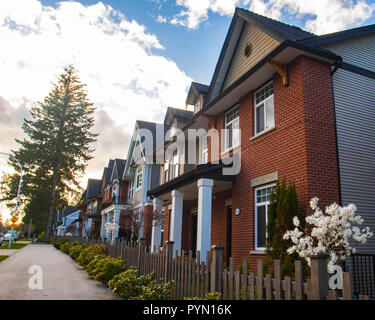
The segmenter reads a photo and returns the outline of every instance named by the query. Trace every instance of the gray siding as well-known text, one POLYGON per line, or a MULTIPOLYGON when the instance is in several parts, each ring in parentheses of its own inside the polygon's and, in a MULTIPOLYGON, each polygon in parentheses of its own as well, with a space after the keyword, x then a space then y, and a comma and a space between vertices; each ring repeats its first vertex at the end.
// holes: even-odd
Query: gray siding
MULTIPOLYGON (((371 230, 375 233, 375 80, 345 70, 339 69, 333 77, 334 94, 336 111, 337 133, 341 186, 342 201, 344 205, 354 203, 358 208, 358 213, 365 219, 365 226, 369 226, 371 230)), ((375 253, 375 240, 374 238, 366 244, 356 244, 355 246, 359 253, 375 253)))
POLYGON ((224 90, 238 79, 265 57, 269 53, 279 45, 279 42, 266 34, 254 26, 247 23, 241 35, 236 51, 233 56, 231 64, 227 74, 223 89, 224 90), (252 54, 247 58, 244 54, 244 50, 248 41, 252 46, 252 54))
POLYGON ((344 62, 375 72, 375 60, 374 56, 375 48, 375 35, 370 35, 348 40, 325 46, 325 48, 330 50, 342 57, 344 62))

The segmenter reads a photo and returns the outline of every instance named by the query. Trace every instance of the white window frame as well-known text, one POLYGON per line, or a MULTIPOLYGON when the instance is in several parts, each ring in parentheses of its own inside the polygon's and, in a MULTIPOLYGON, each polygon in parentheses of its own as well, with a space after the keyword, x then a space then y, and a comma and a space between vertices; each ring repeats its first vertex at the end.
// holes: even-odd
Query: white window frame
POLYGON ((118 190, 117 185, 119 184, 115 183, 112 187, 111 198, 115 197, 116 199, 117 193, 117 188, 118 190))
POLYGON ((134 193, 134 180, 132 180, 129 182, 128 193, 128 199, 133 199, 134 193))
MULTIPOLYGON (((262 203, 257 203, 257 191, 261 190, 262 189, 272 188, 272 187, 276 188, 276 183, 271 183, 271 184, 260 186, 254 189, 254 202, 255 222, 254 226, 255 230, 255 250, 262 250, 262 251, 266 249, 266 247, 259 247, 258 244, 258 207, 262 206, 266 206, 266 213, 265 211, 266 217, 265 225, 267 228, 268 221, 268 213, 270 202, 271 201, 260 202, 262 203)), ((267 233, 267 229, 265 231, 265 239, 267 240, 268 235, 267 233)))
POLYGON ((224 152, 227 152, 236 148, 240 146, 240 137, 239 130, 240 126, 239 121, 240 121, 239 110, 239 105, 235 105, 234 107, 229 110, 225 113, 225 120, 224 118, 225 124, 224 123, 225 128, 224 147, 224 152), (235 118, 227 122, 227 115, 237 108, 238 110, 238 116, 235 118), (230 125, 232 128, 232 144, 233 145, 229 146, 229 129, 227 129, 230 125), (235 136, 234 134, 236 129, 238 129, 238 138, 237 136, 238 141, 237 144, 234 144, 235 136), (235 129, 234 125, 237 121, 238 122, 237 126, 239 127, 235 129))
POLYGON ((173 168, 172 177, 173 179, 178 177, 179 175, 179 153, 177 149, 173 152, 173 168))
POLYGON ((141 189, 143 184, 143 167, 139 167, 138 169, 137 167, 136 178, 136 189, 137 191, 141 189))
POLYGON ((195 110, 196 113, 200 111, 201 109, 201 101, 199 98, 195 105, 195 109, 196 111, 195 110))
POLYGON ((201 142, 201 159, 200 163, 203 164, 207 164, 208 162, 208 135, 206 135, 202 137, 201 142))
POLYGON ((257 95, 260 91, 269 86, 272 84, 272 88, 273 86, 273 81, 270 81, 255 92, 254 97, 254 136, 258 135, 275 127, 275 121, 274 94, 274 87, 272 90, 272 95, 271 95, 264 99, 259 102, 257 102, 257 95), (257 109, 261 107, 263 105, 264 108, 263 113, 263 122, 264 120, 263 126, 264 126, 263 130, 258 132, 257 123, 257 109), (273 112, 273 121, 271 124, 267 125, 267 103, 272 100, 273 102, 272 106, 273 112))

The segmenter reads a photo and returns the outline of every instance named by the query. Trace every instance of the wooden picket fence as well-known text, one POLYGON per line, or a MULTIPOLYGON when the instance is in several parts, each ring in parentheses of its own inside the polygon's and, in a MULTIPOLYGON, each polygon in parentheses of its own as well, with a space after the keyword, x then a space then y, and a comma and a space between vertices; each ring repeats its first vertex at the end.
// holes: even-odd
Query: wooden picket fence
MULTIPOLYGON (((144 245, 144 239, 140 240, 136 243, 130 243, 125 241, 115 240, 113 244, 104 240, 87 239, 72 237, 64 237, 71 241, 77 241, 83 244, 104 244, 106 248, 106 254, 114 258, 121 257, 128 269, 131 265, 137 268, 140 275, 146 275, 155 272, 155 279, 159 284, 163 281, 174 281, 175 286, 170 299, 177 300, 196 297, 203 298, 209 292, 219 292, 222 300, 352 300, 350 273, 343 273, 343 289, 339 292, 328 289, 327 255, 319 255, 311 257, 311 278, 304 283, 302 279, 302 266, 301 261, 295 261, 295 269, 294 280, 290 277, 281 278, 281 260, 274 260, 274 275, 263 275, 263 260, 257 260, 257 273, 248 272, 248 261, 245 257, 242 262, 242 271, 235 270, 232 257, 228 268, 223 269, 223 247, 219 245, 211 247, 211 252, 206 252, 205 261, 201 261, 201 256, 199 250, 194 256, 192 251, 186 252, 182 250, 180 256, 177 250, 173 252, 173 242, 168 240, 163 248, 156 248, 152 253, 150 247, 144 245)), ((368 300, 369 296, 359 296, 360 300, 368 300)))

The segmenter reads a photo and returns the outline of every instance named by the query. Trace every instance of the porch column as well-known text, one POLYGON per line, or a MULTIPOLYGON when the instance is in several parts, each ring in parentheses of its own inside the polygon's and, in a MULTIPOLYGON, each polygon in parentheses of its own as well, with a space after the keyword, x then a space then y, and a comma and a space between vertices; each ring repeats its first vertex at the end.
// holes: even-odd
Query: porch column
MULTIPOLYGON (((156 220, 153 219, 152 222, 151 246, 151 252, 155 252, 155 248, 156 246, 156 251, 160 244, 162 239, 161 238, 161 231, 162 227, 161 225, 162 221, 161 220, 161 216, 156 220)), ((154 198, 153 201, 153 209, 154 211, 157 215, 161 215, 161 214, 162 210, 162 202, 159 198, 154 198)))
MULTIPOLYGON (((107 213, 106 214, 106 222, 110 222, 108 223, 112 222, 111 215, 109 212, 107 213)), ((108 239, 111 239, 111 234, 109 233, 107 233, 106 229, 104 229, 106 236, 104 236, 108 239)))
MULTIPOLYGON (((114 211, 114 221, 118 226, 120 222, 120 211, 122 210, 116 209, 114 211)), ((115 239, 118 238, 118 231, 114 236, 115 239)))
MULTIPOLYGON (((183 193, 182 193, 174 189, 171 194, 172 198, 172 207, 170 221, 170 241, 173 241, 175 245, 174 249, 181 253, 182 236, 182 232, 183 210, 183 193)), ((175 258, 176 253, 174 250, 173 255, 175 258)))
POLYGON ((206 253, 208 251, 210 251, 211 243, 211 222, 212 200, 212 188, 214 183, 212 179, 199 179, 198 182, 198 201, 197 234, 197 251, 201 251, 201 260, 205 263, 206 253))
POLYGON ((102 214, 101 230, 101 238, 105 238, 106 236, 106 234, 105 225, 107 221, 107 217, 106 214, 102 214))

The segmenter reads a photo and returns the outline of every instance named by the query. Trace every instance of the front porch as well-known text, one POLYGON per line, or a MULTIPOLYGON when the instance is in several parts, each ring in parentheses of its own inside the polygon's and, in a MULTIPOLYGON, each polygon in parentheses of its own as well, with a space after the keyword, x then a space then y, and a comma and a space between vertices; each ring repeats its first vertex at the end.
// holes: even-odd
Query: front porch
POLYGON ((206 252, 210 250, 212 244, 219 244, 224 245, 224 257, 230 256, 231 246, 231 229, 232 208, 231 204, 232 192, 232 187, 235 180, 235 176, 222 174, 222 165, 218 164, 208 164, 198 166, 193 170, 153 190, 149 191, 149 196, 153 197, 154 210, 165 212, 163 224, 155 222, 152 229, 152 236, 151 247, 154 252, 158 246, 163 245, 165 241, 169 240, 174 242, 174 249, 180 254, 182 250, 195 252, 199 251, 204 262, 206 256, 206 252))
MULTIPOLYGON (((112 236, 111 234, 107 233, 105 225, 108 221, 108 223, 112 223, 114 222, 118 225, 120 225, 120 215, 122 210, 127 210, 132 206, 128 205, 118 204, 119 205, 114 204, 106 208, 101 211, 101 226, 100 237, 103 238, 111 238, 112 236)), ((117 232, 114 236, 114 238, 118 238, 119 234, 119 232, 117 232)))

